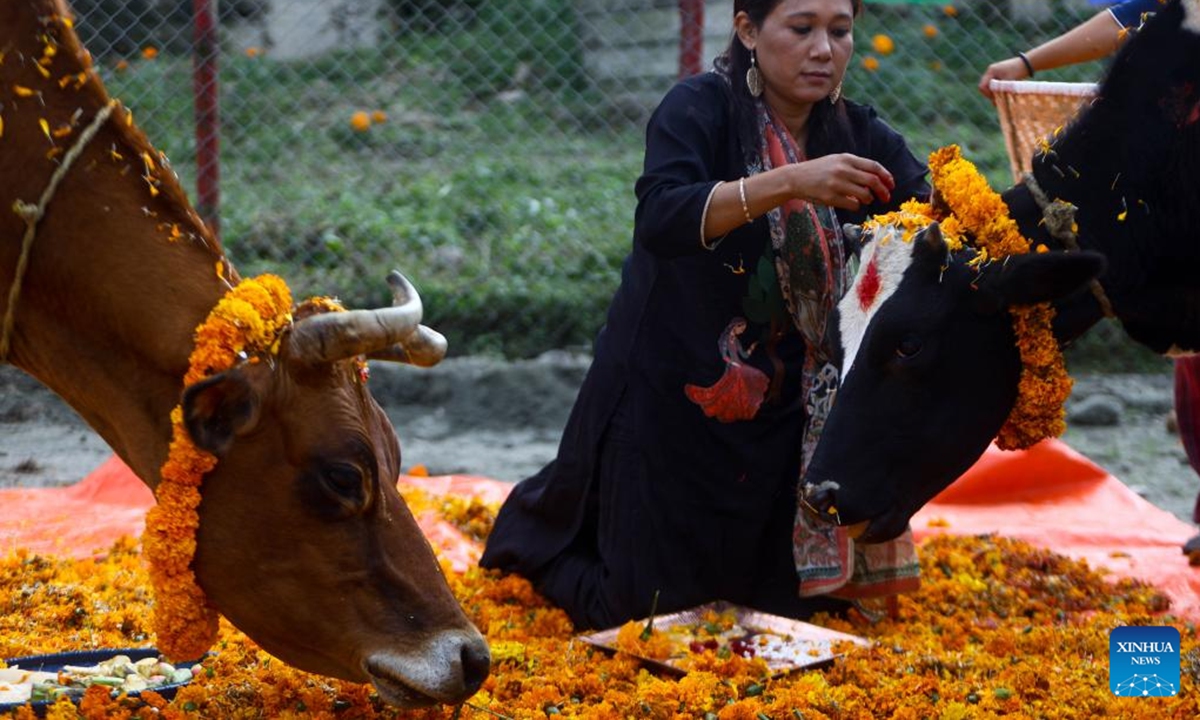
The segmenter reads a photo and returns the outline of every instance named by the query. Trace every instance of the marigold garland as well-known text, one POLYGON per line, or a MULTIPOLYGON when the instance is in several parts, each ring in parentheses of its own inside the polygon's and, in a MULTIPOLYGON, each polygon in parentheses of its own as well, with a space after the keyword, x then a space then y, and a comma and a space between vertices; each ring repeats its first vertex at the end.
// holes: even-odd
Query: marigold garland
MULTIPOLYGON (((217 458, 193 445, 184 425, 182 410, 178 405, 171 413, 172 435, 168 458, 161 470, 161 481, 155 491, 157 504, 147 513, 143 544, 155 597, 153 628, 159 650, 169 658, 182 661, 198 658, 215 643, 218 631, 218 612, 208 604, 191 568, 196 548, 196 532, 199 526, 200 486, 204 476, 216 466, 217 458)), ((291 320, 292 295, 284 281, 272 274, 241 282, 227 293, 194 333, 195 344, 183 382, 185 388, 234 366, 240 359, 278 352, 278 336, 291 320)))
MULTIPOLYGON (((899 228, 905 241, 936 219, 951 250, 958 250, 969 243, 978 253, 971 263, 979 265, 1032 251, 1030 242, 1022 236, 1006 205, 973 164, 963 158, 958 145, 951 145, 932 152, 929 162, 935 194, 939 206, 909 200, 898 211, 874 218, 869 224, 874 228, 889 225, 899 228)), ((1065 430, 1065 403, 1072 390, 1072 381, 1066 369, 1062 353, 1051 327, 1055 311, 1049 302, 1009 308, 1022 366, 1015 405, 996 438, 997 446, 1004 450, 1025 449, 1045 438, 1060 436, 1065 430)), ((1041 252, 1046 249, 1040 245, 1034 250, 1041 252)))

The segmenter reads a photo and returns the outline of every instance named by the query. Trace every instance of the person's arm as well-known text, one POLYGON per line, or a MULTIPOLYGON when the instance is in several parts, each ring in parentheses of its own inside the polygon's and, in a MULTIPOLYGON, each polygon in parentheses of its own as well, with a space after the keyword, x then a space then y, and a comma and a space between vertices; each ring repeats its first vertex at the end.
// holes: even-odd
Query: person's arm
POLYGON ((1005 80, 1021 80, 1031 77, 1034 72, 1095 60, 1112 54, 1119 46, 1124 37, 1123 28, 1110 10, 1104 10, 1072 29, 1024 53, 1024 59, 1018 55, 989 65, 980 79, 977 89, 991 100, 992 94, 989 84, 992 79, 1005 80))
POLYGON ((686 81, 670 91, 648 123, 645 168, 635 187, 638 203, 635 218, 635 241, 656 255, 673 257, 713 248, 724 235, 755 220, 791 198, 804 198, 840 208, 855 210, 876 198, 889 199, 894 182, 889 172, 877 161, 847 154, 830 155, 746 177, 722 177, 726 165, 720 160, 730 117, 722 104, 729 100, 703 81, 686 81))
POLYGON ((854 211, 878 201, 890 202, 895 182, 890 172, 879 162, 852 154, 841 153, 796 163, 723 184, 714 191, 705 224, 706 240, 719 237, 794 198, 801 198, 845 210, 854 211))

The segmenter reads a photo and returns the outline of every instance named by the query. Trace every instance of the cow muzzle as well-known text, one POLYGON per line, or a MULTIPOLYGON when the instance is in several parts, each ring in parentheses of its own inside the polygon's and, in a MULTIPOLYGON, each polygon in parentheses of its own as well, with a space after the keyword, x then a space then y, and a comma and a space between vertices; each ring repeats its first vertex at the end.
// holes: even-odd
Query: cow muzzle
POLYGON ((462 703, 477 692, 489 674, 491 658, 486 642, 480 634, 448 631, 440 634, 416 653, 377 652, 367 657, 364 663, 364 669, 384 702, 401 708, 412 709, 440 704, 453 705, 462 703))

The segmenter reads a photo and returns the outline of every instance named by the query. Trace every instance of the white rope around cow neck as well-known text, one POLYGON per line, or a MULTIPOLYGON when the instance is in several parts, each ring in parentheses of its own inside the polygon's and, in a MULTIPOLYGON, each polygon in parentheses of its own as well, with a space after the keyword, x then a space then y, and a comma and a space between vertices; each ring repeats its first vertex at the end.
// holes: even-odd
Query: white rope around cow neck
POLYGON ((111 114, 117 103, 111 100, 99 112, 65 155, 62 162, 51 177, 36 206, 18 199, 14 201, 13 211, 24 220, 26 227, 12 285, 9 292, 8 302, 0 335, 0 364, 7 364, 15 312, 37 226, 58 186, 75 161, 111 114))

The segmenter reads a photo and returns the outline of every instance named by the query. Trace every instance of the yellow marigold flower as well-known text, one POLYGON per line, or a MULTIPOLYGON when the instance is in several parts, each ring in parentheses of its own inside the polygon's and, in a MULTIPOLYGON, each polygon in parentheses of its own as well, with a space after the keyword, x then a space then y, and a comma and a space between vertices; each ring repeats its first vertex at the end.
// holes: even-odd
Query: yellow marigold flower
POLYGON ((351 127, 358 132, 365 132, 371 127, 371 119, 369 114, 364 111, 357 111, 352 114, 350 121, 351 127))
POLYGON ((872 46, 875 51, 881 55, 888 55, 895 51, 895 43, 890 37, 884 34, 875 34, 872 39, 872 46))
POLYGON ((870 55, 866 55, 862 61, 862 66, 867 70, 871 72, 878 70, 880 64, 878 59, 870 55))

